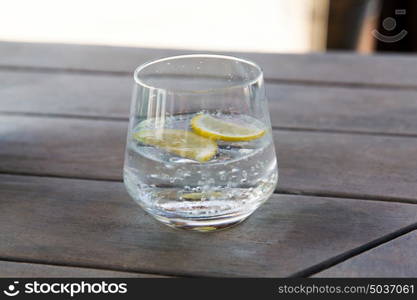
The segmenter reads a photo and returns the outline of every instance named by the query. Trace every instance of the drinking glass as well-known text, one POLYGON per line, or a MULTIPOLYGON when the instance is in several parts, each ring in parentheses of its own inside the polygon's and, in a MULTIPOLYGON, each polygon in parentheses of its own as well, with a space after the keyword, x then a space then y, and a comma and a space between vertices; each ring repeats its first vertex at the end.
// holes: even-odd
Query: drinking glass
POLYGON ((241 222, 254 212, 274 191, 278 177, 278 171, 267 102, 265 94, 262 70, 253 62, 229 56, 209 55, 185 55, 166 58, 150 62, 139 66, 134 73, 134 85, 124 167, 124 182, 130 196, 146 211, 158 220, 171 227, 203 231, 208 231, 225 228, 241 222))

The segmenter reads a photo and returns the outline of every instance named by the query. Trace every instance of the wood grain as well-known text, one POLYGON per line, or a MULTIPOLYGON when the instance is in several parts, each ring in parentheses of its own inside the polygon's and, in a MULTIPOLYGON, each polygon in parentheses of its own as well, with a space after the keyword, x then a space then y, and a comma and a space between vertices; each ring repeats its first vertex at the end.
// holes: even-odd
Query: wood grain
POLYGON ((67 116, 112 117, 119 117, 127 118, 131 96, 130 96, 133 85, 133 81, 130 76, 118 76, 81 74, 22 72, 4 71, 0 73, 0 81, 3 85, 0 89, 0 112, 55 114, 67 116))
POLYGON ((417 139, 411 138, 375 136, 344 134, 325 134, 318 132, 310 133, 286 131, 274 131, 274 137, 280 170, 279 190, 289 191, 293 193, 312 193, 318 195, 335 195, 342 196, 353 195, 360 198, 369 198, 388 200, 399 199, 416 203, 417 187, 417 162, 416 158, 417 139))
MULTIPOLYGON (((190 51, 66 45, 16 43, 0 43, 0 159, 0 173, 33 174, 37 176, 0 175, 0 259, 32 262, 24 263, 0 261, 0 276, 104 276, 153 276, 146 273, 195 276, 286 276, 296 273, 405 227, 417 221, 417 206, 410 204, 360 200, 365 199, 392 200, 417 203, 417 138, 389 136, 397 134, 415 136, 417 132, 417 67, 417 59, 411 56, 359 56, 345 53, 294 55, 232 53, 256 61, 264 68, 271 111, 275 140, 280 168, 279 192, 338 197, 334 198, 276 194, 247 221, 234 229, 207 235, 175 231, 160 224, 144 213, 127 195, 121 181, 121 174, 131 88, 131 73, 136 66, 147 60, 173 55, 190 53, 190 51), (90 179, 52 178, 47 175, 90 179), (336 134, 315 131, 342 131, 336 134), (53 265, 71 265, 80 267, 62 267, 53 265)), ((384 244, 322 272, 320 276, 416 276, 413 262, 416 237, 413 233, 384 244)))
MULTIPOLYGON (((416 156, 417 138, 412 138, 309 132, 299 132, 280 130, 274 130, 274 139, 276 146, 280 171, 279 191, 295 193, 313 193, 317 195, 328 195, 356 197, 417 202, 417 159, 411 159, 416 156)), ((0 120, 0 172, 8 173, 48 175, 70 177, 115 180, 121 180, 127 122, 31 117, 3 116, 0 120)))
POLYGON ((167 276, 126 272, 121 272, 88 268, 69 267, 40 264, 26 263, 18 262, 0 261, 0 278, 25 278, 30 277, 43 278, 52 277, 63 278, 78 277, 85 278, 89 277, 100 278, 124 278, 131 277, 150 278, 165 277, 167 276))
POLYGON ((272 126, 312 130, 325 130, 396 134, 415 135, 417 131, 417 92, 401 90, 333 87, 324 87, 295 85, 271 84, 265 87, 270 100, 269 104, 272 126))
MULTIPOLYGON (((411 55, 382 55, 364 56, 348 53, 306 54, 301 55, 287 54, 222 52, 222 54, 228 54, 250 59, 258 63, 264 70, 267 79, 303 82, 320 82, 365 85, 382 85, 404 87, 417 87, 417 58, 411 55)), ((196 53, 201 53, 201 51, 139 48, 53 44, 45 44, 2 42, 0 46, 0 65, 4 67, 34 67, 71 69, 130 73, 139 65, 149 60, 174 55, 196 53)))
MULTIPOLYGON (((417 135, 417 92, 405 90, 354 88, 293 85, 281 84, 266 84, 267 93, 270 101, 270 110, 272 125, 276 127, 315 130, 350 131, 357 132, 417 135)), ((0 82, 4 83, 0 91, 0 112, 9 113, 35 114, 80 117, 105 118, 127 119, 130 105, 132 82, 131 76, 120 76, 81 74, 0 71, 0 82)))
POLYGON ((287 276, 366 243, 415 222, 417 218, 417 206, 410 204, 286 195, 275 195, 244 223, 232 229, 210 234, 193 233, 174 230, 159 223, 144 213, 126 193, 122 183, 40 177, 0 175, 0 224, 2 231, 0 238, 0 256, 9 260, 15 259, 54 264, 68 264, 88 267, 162 274, 202 276, 287 276))
POLYGON ((37 117, 17 117, 1 116, 0 121, 0 161, 0 172, 18 172, 34 174, 120 180, 122 175, 122 165, 126 138, 127 122, 98 121, 71 119, 57 119, 37 117))
POLYGON ((328 269, 315 275, 314 277, 387 277, 391 278, 396 277, 400 277, 417 278, 417 232, 414 231, 379 246, 364 253, 347 260, 328 269))

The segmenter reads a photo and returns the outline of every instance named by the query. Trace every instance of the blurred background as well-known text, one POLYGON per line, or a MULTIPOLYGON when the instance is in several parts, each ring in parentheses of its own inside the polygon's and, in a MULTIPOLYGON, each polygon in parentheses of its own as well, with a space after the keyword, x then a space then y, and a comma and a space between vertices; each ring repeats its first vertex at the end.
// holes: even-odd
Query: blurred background
POLYGON ((0 41, 13 41, 67 43, 126 46, 226 51, 273 52, 301 53, 334 50, 356 51, 362 53, 370 53, 378 51, 412 52, 416 50, 417 8, 417 1, 412 0, 218 0, 92 0, 2 0, 0 12, 0 41))

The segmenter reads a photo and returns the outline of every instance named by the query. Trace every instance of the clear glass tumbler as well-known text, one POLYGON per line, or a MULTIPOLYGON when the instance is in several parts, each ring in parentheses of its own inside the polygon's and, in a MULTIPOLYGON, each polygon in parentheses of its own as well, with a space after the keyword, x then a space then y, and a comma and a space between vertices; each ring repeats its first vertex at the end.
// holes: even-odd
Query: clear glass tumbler
POLYGON ((137 68, 134 74, 135 83, 133 93, 124 169, 124 182, 131 197, 143 208, 158 220, 172 227, 204 231, 208 231, 229 227, 242 221, 255 211, 274 191, 278 177, 278 170, 271 129, 268 107, 264 87, 262 70, 255 63, 234 57, 213 55, 186 55, 166 58, 147 63, 137 68))

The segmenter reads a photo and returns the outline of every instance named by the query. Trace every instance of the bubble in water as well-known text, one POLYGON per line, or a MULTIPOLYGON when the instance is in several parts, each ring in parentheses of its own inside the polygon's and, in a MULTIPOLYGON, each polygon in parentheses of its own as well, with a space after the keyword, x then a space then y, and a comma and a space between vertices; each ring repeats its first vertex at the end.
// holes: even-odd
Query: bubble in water
MULTIPOLYGON (((251 149, 240 149, 239 152, 241 155, 246 155, 250 154, 253 150, 251 149)), ((246 157, 247 160, 249 157, 246 157)))
POLYGON ((175 176, 179 178, 182 178, 184 174, 184 170, 182 169, 177 169, 175 173, 175 176))
POLYGON ((177 157, 173 156, 169 158, 169 162, 180 163, 195 163, 195 161, 190 159, 179 157, 177 157))
POLYGON ((223 181, 226 180, 227 176, 226 171, 221 171, 217 174, 219 174, 219 179, 223 181))
POLYGON ((244 171, 242 171, 242 177, 243 179, 247 179, 247 173, 244 169, 244 171))
POLYGON ((247 172, 246 171, 242 171, 242 180, 241 178, 240 182, 243 183, 247 181, 247 172))

